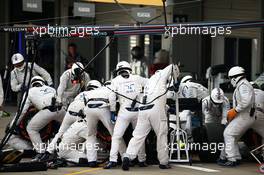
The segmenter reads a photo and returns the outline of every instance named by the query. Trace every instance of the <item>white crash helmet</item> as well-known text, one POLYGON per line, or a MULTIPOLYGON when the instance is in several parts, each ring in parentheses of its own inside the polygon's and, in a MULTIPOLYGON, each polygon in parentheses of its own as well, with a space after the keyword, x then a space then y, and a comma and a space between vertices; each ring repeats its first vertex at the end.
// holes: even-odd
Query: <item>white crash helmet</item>
POLYGON ((24 61, 24 58, 22 54, 18 53, 15 54, 14 53, 12 57, 11 58, 13 66, 14 65, 20 63, 24 61))
POLYGON ((219 104, 223 103, 224 99, 224 93, 222 89, 220 88, 214 88, 211 93, 210 97, 213 102, 219 104))
POLYGON ((184 76, 181 80, 180 82, 181 84, 184 83, 188 82, 192 79, 194 78, 190 75, 186 75, 188 76, 184 76))
POLYGON ((235 66, 231 68, 228 73, 228 76, 231 80, 231 85, 232 83, 233 87, 236 87, 237 83, 241 78, 242 77, 244 76, 245 72, 244 68, 243 68, 239 66, 235 66))
POLYGON ((45 85, 45 81, 42 77, 38 76, 34 76, 31 80, 31 87, 34 87, 38 84, 42 85, 41 86, 45 85))
POLYGON ((102 87, 101 83, 99 81, 95 80, 90 80, 87 84, 87 88, 88 90, 91 89, 89 90, 98 88, 102 87))
POLYGON ((83 64, 79 62, 77 62, 73 64, 71 69, 71 73, 74 75, 76 75, 76 71, 77 69, 82 71, 84 68, 83 64))
POLYGON ((132 70, 131 67, 131 66, 128 62, 124 61, 119 62, 116 66, 116 72, 119 76, 119 72, 122 70, 127 70, 129 74, 132 70))

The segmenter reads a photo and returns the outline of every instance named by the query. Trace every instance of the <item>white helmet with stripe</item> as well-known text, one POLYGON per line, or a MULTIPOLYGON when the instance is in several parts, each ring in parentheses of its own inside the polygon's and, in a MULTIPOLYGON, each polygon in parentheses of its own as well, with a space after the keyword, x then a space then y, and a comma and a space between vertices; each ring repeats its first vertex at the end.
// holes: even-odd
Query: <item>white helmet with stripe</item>
POLYGON ((36 87, 45 85, 45 81, 42 77, 38 76, 34 76, 31 80, 31 87, 36 87))
POLYGON ((210 97, 213 102, 219 104, 223 103, 224 99, 224 93, 222 89, 220 88, 214 88, 211 93, 210 97))
POLYGON ((14 54, 13 54, 12 58, 11 58, 13 66, 14 65, 20 63, 24 61, 24 58, 22 54, 18 53, 14 54))
POLYGON ((129 73, 132 71, 131 66, 127 61, 123 61, 119 62, 116 66, 116 71, 117 75, 119 75, 121 71, 125 70, 126 71, 129 73))
POLYGON ((181 84, 184 83, 188 82, 194 78, 190 75, 186 75, 188 76, 184 76, 181 80, 180 82, 181 84))
POLYGON ((236 87, 236 86, 240 79, 244 77, 245 73, 245 69, 239 66, 235 66, 231 68, 228 73, 228 76, 231 80, 231 84, 234 86, 232 87, 236 87))
POLYGON ((102 85, 99 81, 95 80, 90 80, 87 84, 87 88, 88 90, 91 89, 89 90, 98 88, 102 87, 102 85))

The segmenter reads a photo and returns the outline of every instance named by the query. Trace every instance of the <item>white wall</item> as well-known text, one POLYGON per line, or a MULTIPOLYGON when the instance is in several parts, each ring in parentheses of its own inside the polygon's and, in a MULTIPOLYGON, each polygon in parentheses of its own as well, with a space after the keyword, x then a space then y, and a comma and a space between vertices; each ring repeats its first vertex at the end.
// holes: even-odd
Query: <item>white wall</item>
MULTIPOLYGON (((215 0, 204 0, 204 14, 203 18, 207 21, 231 21, 242 20, 244 21, 257 20, 261 19, 261 0, 221 0, 223 1, 215 0)), ((245 28, 247 29, 232 30, 232 34, 228 36, 239 38, 245 38, 252 39, 252 67, 251 78, 254 79, 256 78, 255 74, 261 72, 262 68, 263 61, 261 59, 261 50, 262 50, 260 41, 261 41, 261 28, 245 28)), ((220 63, 220 64, 224 62, 224 37, 217 37, 212 40, 212 58, 211 60, 213 65, 220 63)))

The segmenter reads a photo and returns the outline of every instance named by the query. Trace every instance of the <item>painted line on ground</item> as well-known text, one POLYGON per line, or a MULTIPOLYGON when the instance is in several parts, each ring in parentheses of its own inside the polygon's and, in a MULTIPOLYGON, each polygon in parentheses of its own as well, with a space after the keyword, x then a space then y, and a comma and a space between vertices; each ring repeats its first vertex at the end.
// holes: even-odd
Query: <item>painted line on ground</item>
POLYGON ((95 168, 84 170, 71 173, 65 174, 63 175, 76 175, 85 173, 90 172, 99 171, 97 170, 101 170, 104 168, 100 167, 99 168, 95 168))
POLYGON ((220 170, 211 169, 197 166, 183 165, 171 165, 173 166, 182 168, 186 168, 200 171, 207 172, 213 172, 211 173, 215 172, 213 173, 217 172, 220 172, 220 170))

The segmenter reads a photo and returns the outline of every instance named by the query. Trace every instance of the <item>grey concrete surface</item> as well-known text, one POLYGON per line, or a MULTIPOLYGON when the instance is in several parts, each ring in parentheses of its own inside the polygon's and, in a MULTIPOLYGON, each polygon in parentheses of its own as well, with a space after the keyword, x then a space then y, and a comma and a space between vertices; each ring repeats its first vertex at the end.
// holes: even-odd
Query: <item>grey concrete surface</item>
MULTIPOLYGON (((62 175, 60 174, 69 175, 75 175, 79 174, 86 175, 122 175, 124 174, 129 175, 181 175, 211 175, 215 174, 224 175, 254 175, 259 174, 261 173, 257 172, 258 169, 255 163, 245 163, 247 164, 242 164, 241 166, 234 168, 222 168, 215 164, 195 164, 192 166, 186 165, 183 167, 177 167, 182 165, 173 164, 172 169, 166 170, 161 170, 156 166, 150 166, 145 168, 133 167, 128 171, 125 172, 120 169, 120 167, 110 170, 105 170, 100 167, 98 168, 61 168, 57 170, 49 170, 46 172, 35 172, 31 174, 42 175, 62 175), (204 169, 199 170, 201 168, 206 168, 204 169), (196 168, 200 168, 198 170, 196 168)), ((20 175, 27 175, 30 173, 7 173, 5 174, 20 175)))
MULTIPOLYGON (((13 175, 30 175, 28 174, 37 175, 94 175, 124 175, 122 174, 131 175, 208 175, 214 174, 225 175, 252 175, 259 174, 258 169, 257 163, 242 163, 239 167, 233 168, 224 168, 212 163, 195 163, 191 166, 184 164, 172 164, 172 169, 166 170, 161 170, 156 166, 149 166, 145 168, 134 167, 130 168, 130 171, 126 172, 122 171, 120 167, 110 170, 105 170, 101 167, 93 169, 94 168, 82 167, 83 168, 76 167, 60 168, 56 170, 50 170, 42 172, 22 173, 0 173, 0 174, 13 175)), ((0 118, 0 138, 4 137, 4 131, 7 124, 11 119, 11 117, 7 118, 0 118)), ((5 110, 12 113, 14 115, 16 108, 14 107, 6 107, 5 110)))

